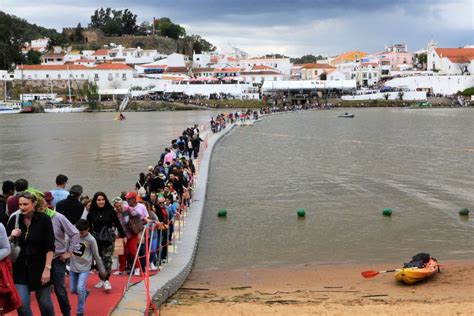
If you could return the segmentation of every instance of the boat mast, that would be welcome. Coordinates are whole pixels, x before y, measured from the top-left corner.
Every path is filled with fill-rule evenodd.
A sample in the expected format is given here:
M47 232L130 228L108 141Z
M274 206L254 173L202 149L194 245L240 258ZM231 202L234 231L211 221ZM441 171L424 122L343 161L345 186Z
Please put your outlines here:
M67 66L68 74L68 84L69 98L69 102L72 103L71 92L70 77L71 75L69 71L69 66Z

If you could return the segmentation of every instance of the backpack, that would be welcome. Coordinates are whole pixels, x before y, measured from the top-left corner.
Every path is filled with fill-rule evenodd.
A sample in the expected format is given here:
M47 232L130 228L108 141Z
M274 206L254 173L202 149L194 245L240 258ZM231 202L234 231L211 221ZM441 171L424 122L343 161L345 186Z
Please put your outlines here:
M147 193L146 190L143 185L142 186L140 182L138 182L138 183L140 187L137 192L137 193L140 197L144 197L146 194Z
M425 267L426 263L428 263L431 257L429 254L425 253L420 253L414 256L413 256L411 261L407 263L404 263L404 268L413 268L411 267L421 268Z

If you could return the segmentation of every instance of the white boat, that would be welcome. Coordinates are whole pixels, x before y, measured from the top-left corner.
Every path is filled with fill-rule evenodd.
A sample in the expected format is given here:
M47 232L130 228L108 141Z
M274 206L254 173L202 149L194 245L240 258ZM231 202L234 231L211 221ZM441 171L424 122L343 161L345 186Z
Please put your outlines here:
M15 114L20 113L21 109L21 107L15 105L11 106L8 106L4 104L0 104L0 114Z
M44 107L44 112L47 113L79 113L83 112L88 108L86 107L73 107L70 105L59 105L59 104L51 107L45 108Z

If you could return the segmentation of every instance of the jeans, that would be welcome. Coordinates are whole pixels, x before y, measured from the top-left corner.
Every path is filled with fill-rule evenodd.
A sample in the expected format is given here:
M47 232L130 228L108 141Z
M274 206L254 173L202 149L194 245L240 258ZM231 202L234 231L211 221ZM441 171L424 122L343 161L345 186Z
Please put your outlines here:
M42 288L35 291L36 297L40 310L42 316L55 316L54 307L51 298L51 290L50 285ZM33 316L32 311L30 305L30 290L27 284L15 284L16 289L19 293L22 303L21 307L17 310L18 316Z
M55 258L52 262L51 278L54 289L60 308L61 312L63 316L70 316L70 311L71 309L66 288L65 287L65 281L66 263L59 258Z
M89 271L81 272L76 272L70 271L69 278L70 276L70 290L72 294L77 294L78 296L77 314L79 314L84 313L84 309L86 298L86 287L87 279L89 275Z

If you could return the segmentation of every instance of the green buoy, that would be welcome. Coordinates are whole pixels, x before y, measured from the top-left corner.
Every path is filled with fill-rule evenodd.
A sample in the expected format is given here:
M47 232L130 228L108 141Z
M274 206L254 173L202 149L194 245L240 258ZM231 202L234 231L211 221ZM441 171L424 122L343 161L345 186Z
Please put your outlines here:
M301 208L297 210L297 214L299 218L304 218L305 216L305 210L302 208Z
M384 208L382 214L385 216L391 216L392 212L392 209L390 208Z
M218 212L218 217L226 217L227 215L227 209L220 209Z
M459 210L459 214L464 216L468 216L469 214L469 209L467 208L463 208Z

